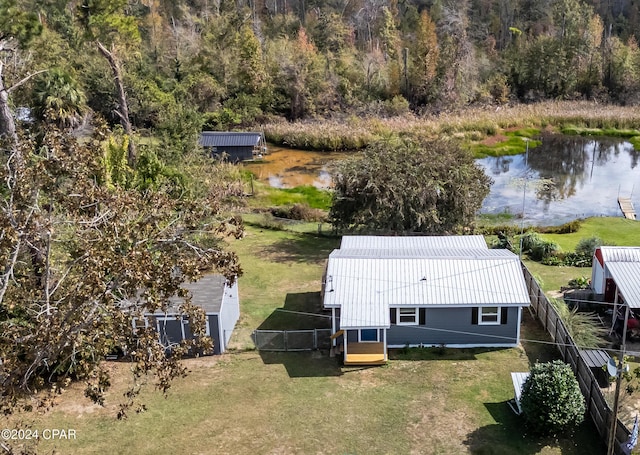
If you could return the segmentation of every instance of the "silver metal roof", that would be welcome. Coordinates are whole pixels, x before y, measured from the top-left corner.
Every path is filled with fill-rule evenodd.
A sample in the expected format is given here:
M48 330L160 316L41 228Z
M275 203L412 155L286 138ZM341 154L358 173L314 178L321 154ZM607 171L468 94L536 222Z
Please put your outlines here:
M376 327L377 328L390 328L390 313L388 305L382 300L378 301L372 301L353 303L348 301L341 307L340 324L340 329L356 329Z
M462 236L342 236L341 249L409 249L413 250L418 249L437 249L450 248L454 249L458 248L467 249L471 248L488 249L486 242L483 236L479 235L466 235Z
M389 307L394 306L426 307L477 306L529 306L530 299L518 256L507 250L489 250L483 236L401 237L361 236L344 236L340 248L330 254L327 267L324 300L324 306L328 308L341 308L341 328L390 327Z
M625 247L605 246L600 247L602 255L603 260L605 263L610 262L640 262L640 247Z
M640 308L640 262L607 262L606 266L610 273L624 299L625 303L632 309Z
M199 140L199 144L204 147L223 147L236 146L240 147L245 146L257 146L260 142L262 138L262 133L258 132L218 132L206 131L201 133Z
M474 258L478 259L485 258L498 258L502 257L513 258L513 253L505 249L471 248L466 249L460 248L442 248L420 249L406 249L402 248L396 249L358 249L360 248L345 249L341 248L335 250L330 253L330 258L420 258L424 259L429 258Z

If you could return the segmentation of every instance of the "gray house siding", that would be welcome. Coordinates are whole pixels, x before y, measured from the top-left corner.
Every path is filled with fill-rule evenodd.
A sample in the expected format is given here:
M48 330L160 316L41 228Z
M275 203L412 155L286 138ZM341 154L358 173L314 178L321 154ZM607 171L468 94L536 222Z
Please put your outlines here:
M208 335L212 338L214 346L214 354L220 354L226 351L240 313L238 285L237 281L229 288L224 277L217 275L205 277L198 282L188 284L191 288L193 295L192 303L205 310L208 326ZM176 309L171 309L166 313L157 313L153 315L146 315L149 324L158 331L160 341L168 350L173 345L178 344L184 339L192 339L193 335L188 320L176 320Z
M397 325L393 324L387 332L387 342L389 347L396 347L410 345L500 345L513 345L517 343L519 319L519 307L506 307L506 323L497 325L484 325L474 324L473 308L427 308L425 312L424 324L416 325Z

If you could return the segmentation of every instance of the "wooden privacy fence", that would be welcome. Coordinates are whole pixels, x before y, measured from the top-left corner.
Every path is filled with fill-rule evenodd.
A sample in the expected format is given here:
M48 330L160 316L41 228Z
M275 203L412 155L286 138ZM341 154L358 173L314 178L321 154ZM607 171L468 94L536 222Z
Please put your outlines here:
M610 431L613 412L607 403L595 376L592 371L582 358L579 350L555 309L527 268L522 264L523 271L529 292L532 309L555 343L565 363L569 364L574 372L587 405L587 413L594 423L600 436L607 443ZM630 434L623 422L618 419L615 444L617 453L622 453L619 449L620 443L626 442Z
M252 335L254 343L257 349L263 351L300 351L322 349L330 349L331 341L330 343L331 329L310 329L308 330L255 330Z

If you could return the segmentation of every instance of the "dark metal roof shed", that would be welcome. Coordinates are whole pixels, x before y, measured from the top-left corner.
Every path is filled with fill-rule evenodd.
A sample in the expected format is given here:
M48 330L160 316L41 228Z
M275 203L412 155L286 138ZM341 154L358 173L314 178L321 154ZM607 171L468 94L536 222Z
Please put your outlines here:
M200 134L199 144L204 147L245 147L249 146L253 147L259 145L263 137L261 132L221 132L205 131Z

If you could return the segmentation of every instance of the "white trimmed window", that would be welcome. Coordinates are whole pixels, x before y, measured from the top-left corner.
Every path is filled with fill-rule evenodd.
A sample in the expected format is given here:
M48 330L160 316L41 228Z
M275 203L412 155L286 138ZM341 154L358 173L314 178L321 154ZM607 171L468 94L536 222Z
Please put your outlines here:
M482 325L500 325L500 307L495 306L493 307L480 307L480 315L478 323Z
M419 325L419 315L418 308L406 308L402 307L397 309L396 322L397 325Z

